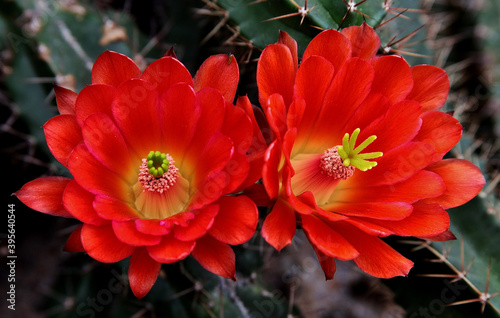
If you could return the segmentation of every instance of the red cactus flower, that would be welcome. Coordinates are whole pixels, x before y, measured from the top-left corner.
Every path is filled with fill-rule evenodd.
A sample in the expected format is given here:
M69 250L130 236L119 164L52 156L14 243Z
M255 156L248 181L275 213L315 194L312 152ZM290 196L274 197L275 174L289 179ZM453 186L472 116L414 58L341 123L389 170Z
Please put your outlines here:
M253 125L244 108L232 105L239 77L238 66L233 56L219 55L211 57L205 61L193 79L185 67L174 57L166 56L154 62L142 73L133 61L124 55L108 51L102 54L95 63L92 72L92 84L86 87L78 94L59 87L55 88L58 107L61 114L49 120L43 127L48 145L56 159L68 168L74 178L54 177L43 177L27 183L15 195L28 206L43 213L66 217L73 217L83 222L69 237L64 249L71 251L84 251L96 260L107 263L116 262L130 256L128 273L131 289L138 298L145 296L156 280L162 263L173 263L191 255L206 269L216 274L235 279L235 255L230 246L246 242L254 233L259 218L255 204L247 196L226 196L243 188L249 174L258 179L250 170L250 164L246 154L253 137Z
M375 56L381 42L374 30L365 25L346 28L341 32L326 30L313 39L306 49L299 68L296 43L287 33L281 33L277 44L267 46L260 57L257 74L260 101L275 137L266 151L263 172L263 182L269 196L275 200L275 205L263 224L262 234L266 241L279 250L291 243L298 222L316 252L327 279L333 278L335 270L335 259L352 260L365 272L378 277L387 278L407 274L413 264L386 244L379 238L391 235L422 237L432 239L449 239L454 237L448 230L449 217L445 209L461 205L475 196L484 184L484 179L476 166L464 160L442 158L459 141L463 128L451 115L437 111L447 99L449 81L443 69L428 65L411 66L400 56Z

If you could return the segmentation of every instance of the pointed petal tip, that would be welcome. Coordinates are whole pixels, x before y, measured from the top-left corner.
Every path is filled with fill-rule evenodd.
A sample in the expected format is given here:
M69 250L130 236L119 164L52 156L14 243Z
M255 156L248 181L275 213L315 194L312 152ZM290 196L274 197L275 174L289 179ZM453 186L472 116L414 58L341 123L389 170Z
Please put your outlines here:
M140 299L147 295L157 280L161 268L161 264L152 259L145 248L138 248L132 255L129 261L129 269L128 271L130 287L134 295L139 299Z

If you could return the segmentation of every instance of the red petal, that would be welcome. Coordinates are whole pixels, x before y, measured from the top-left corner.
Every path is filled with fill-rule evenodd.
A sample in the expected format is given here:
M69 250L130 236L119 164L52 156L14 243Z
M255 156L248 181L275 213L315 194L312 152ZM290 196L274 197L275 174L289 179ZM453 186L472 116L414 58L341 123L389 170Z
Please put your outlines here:
M258 180L262 178L263 162L265 149L259 151L248 154L247 158L249 162L249 169L246 180L236 189L232 192L238 192L243 191L249 187L255 184ZM267 195L266 193L266 197L268 197Z
M453 233L451 231L447 230L442 233L433 236L423 237L421 238L423 239L431 241L444 241L455 240L457 239Z
M369 93L373 78L373 70L371 66L367 61L357 58L351 58L342 67L333 80L325 96L325 100L316 120L312 127L312 131L309 137L311 143L306 146L307 152L322 152L332 146L340 143L345 132L342 129L361 103Z
M371 236L365 233L351 225L345 223L343 224L338 224L334 229L347 239L359 252L360 254L354 261L362 270L371 275L381 278L391 278L397 276L406 276L413 266L413 262L405 258L377 237Z
M189 147L188 153L186 155L186 159L194 162L200 155L206 144L213 135L220 132L225 116L225 102L220 92L212 88L205 88L196 93L196 99L199 104L200 113L198 121L196 125L196 130Z
M45 123L43 127L47 144L51 152L58 161L65 166L67 166L69 156L74 148L84 140L81 133L81 129L76 120L75 116L71 115L60 115L52 118L46 123Z
M192 255L204 268L213 273L221 276L235 280L235 255L231 247L215 239L208 235L207 235L197 241L195 249L192 251Z
M82 188L75 180L71 180L66 187L63 194L63 204L67 211L68 211L76 218L84 223L86 223L99 226L104 225L109 223L109 221L102 218L97 214L93 207L93 203L95 196L91 193Z
M286 107L283 99L281 95L277 94L272 94L267 101L266 114L268 121L270 127L274 133L278 138L282 138L287 130L287 122L286 118L287 116Z
M132 78L138 78L141 76L141 72L135 63L128 57L122 54L110 51L103 52L95 62L92 69L92 82L93 84L97 83L111 85L117 87L123 82Z
M193 81L191 75L182 63L175 58L171 57L164 57L155 61L148 66L141 78L146 81L152 84L152 87L161 94L166 91L172 86L178 83L185 83L193 87Z
M279 251L286 246L290 245L295 234L296 230L296 219L294 210L283 200L278 200L275 204L272 210L266 218L263 224L261 233L263 238L278 251Z
M362 131L373 122L383 117L391 106L389 102L386 97L379 93L370 93L358 108L351 118L349 118L347 124L342 131L350 133L359 127Z
M210 235L219 241L232 245L236 245L244 243L250 239L254 235L258 221L258 211L256 205L246 196L226 196L221 198L215 203L219 204L219 212L215 218L214 224L209 231Z
M70 90L54 84L54 89L58 110L60 114L66 114L75 115L75 107L76 101L78 94Z
M233 103L239 78L239 72L238 63L233 55L220 54L211 56L202 63L194 78L194 88L197 92L203 88L210 87L218 89L222 94L227 102Z
M139 79L135 79L126 82L119 86L116 91L116 95L112 107L113 117L126 141L136 152L141 158L145 158L150 151L156 151L162 146L162 136L159 117L160 111L157 96L157 92L152 84Z
M380 47L380 41L379 37L375 31L369 25L364 22L361 26L353 26L342 29L341 33L348 39L350 40L352 48L352 57L359 57L366 60L371 58L375 56L377 52Z
M426 168L426 169L439 175L443 180L446 186L446 190L441 196L424 200L425 203L437 203L446 209L459 206L467 202L476 196L481 190L485 184L485 180L479 169L475 165L468 161L459 159L446 159L438 162Z
M291 186L293 189L293 193L300 195L306 192L311 192L315 198L310 201L313 207L316 203L322 205L329 200L330 197L340 180L330 177L321 170L321 155L317 154L308 154L300 153L293 158L293 168L296 172L291 181Z
M222 171L226 166L231 158L234 150L233 143L230 138L220 133L217 133L212 136L199 157L195 165L196 169L194 172L194 181L192 185L195 189L206 180L213 177Z
M175 238L184 241L192 241L197 239L206 234L212 226L217 215L219 211L219 208L217 204L213 204L202 208L194 212L195 216L188 224L186 227L176 226L174 229L174 234Z
M246 154L249 147L252 141L253 133L252 124L250 119L245 112L245 111L238 107L229 104L226 108L225 116L223 125L221 128L221 132L230 137L234 144L236 151L240 154Z
M410 141L416 136L421 125L422 120L420 119L421 109L420 105L413 101L409 101L405 100L394 105L388 110L384 117L374 121L373 123L364 130L362 130L358 138L359 141L365 140L372 135L376 135L377 139L369 146L365 152L374 151L379 151L386 152L398 146Z
M92 258L104 263L112 263L117 262L131 255L136 248L123 243L115 236L111 225L101 226L96 226L88 224L84 224L82 229L81 236L82 243L85 250Z
M83 188L92 193L108 195L126 201L132 201L134 197L132 189L126 182L113 172L104 167L101 163L91 155L84 144L80 144L72 152L68 162L68 168L75 179Z
M195 132L196 126L201 114L201 110L199 106L196 102L196 98L195 93L192 87L184 83L180 83L172 86L160 99L160 115L156 114L160 119L165 147L173 158L183 158L186 150L189 146Z
M415 204L413 211L407 218L397 221L378 220L370 219L372 220L363 219L367 222L387 228L396 235L403 236L432 236L440 234L447 230L450 224L449 214L437 204Z
M390 150L381 157L377 159L377 166L365 172L356 172L347 182L355 184L369 184L372 186L398 183L407 179L430 164L432 160L434 153L432 146L422 142L410 142Z
M86 118L90 115L96 113L104 113L111 117L112 113L111 109L116 90L114 86L99 84L92 84L94 85L89 85L82 89L76 100L75 113L78 123L81 127Z
M64 246L63 250L69 252L85 252L81 240L81 232L83 225L79 225L78 227L74 229L72 233L71 233Z
M346 189L341 186L337 187L330 202L382 202L403 202L412 203L425 198L432 198L437 197L444 193L446 187L442 178L435 173L429 171L421 170L407 180L395 184L371 187L363 187Z
M129 267L128 271L129 283L133 293L139 299L143 298L150 290L156 281L161 268L161 264L152 259L145 248L138 248L133 253L129 261Z
M443 69L430 65L416 65L411 68L414 83L414 87L407 97L407 99L411 99L420 103L424 112L437 109L444 105L447 98L450 85L448 77L446 73Z
M265 153L264 158L264 163L262 171L262 175L263 183L268 194L271 199L273 199L277 197L279 189L279 175L278 171L281 158L281 152L280 145L276 139L274 142L270 144Z
M335 259L332 257L327 256L327 255L322 252L314 245L312 245L313 248L318 258L320 264L325 275L326 280L330 280L334 278L334 275L336 271L336 266Z
M323 209L335 212L343 215L363 217L385 220L398 220L406 218L412 213L413 209L412 205L410 203L400 202L370 202L366 203L354 202L341 202L324 205Z
M137 168L140 164L140 159L137 157L135 163L122 135L111 119L107 115L100 113L89 115L83 124L82 131L85 144L90 153L99 161L109 169L121 175L125 178L126 176L124 172L130 172L128 180L131 184L137 181Z
M173 263L180 260L185 258L192 252L195 247L196 243L195 241L181 241L174 238L172 234L164 236L160 244L153 246L148 246L147 249L151 257L158 262L163 263Z
M288 129L298 129L298 128L302 121L305 111L307 105L304 99L298 97L293 100L295 101L290 105L290 106L287 113L287 125Z
M277 93L283 96L286 105L290 105L292 101L295 73L294 59L288 47L283 44L273 44L266 47L260 56L257 67L257 81L259 92L259 100L261 105L265 105L270 95Z
M61 177L41 177L26 183L21 189L14 193L15 196L26 205L32 209L47 214L57 216L73 218L73 217L64 207L62 201L63 193L67 185L72 179Z
M447 114L437 111L431 111L422 114L422 125L417 135L414 139L414 141L422 141L434 147L435 153L431 161L437 161L442 159L444 155L456 145L462 136L462 127L458 121L458 120Z
M343 237L322 221L313 215L302 215L302 225L304 230L307 234L307 236L311 243L313 245L326 255L332 257L342 260L350 260L356 258L360 253Z
M238 98L236 106L244 110L247 115L250 119L252 123L253 131L253 135L252 144L248 152L251 154L255 152L258 152L266 148L267 145L256 117L259 114L263 114L262 110L251 104L247 96L243 96Z
M117 238L124 243L133 246L149 246L159 244L161 240L161 236L146 234L139 232L137 229L134 221L123 221L125 222L117 221L113 221L112 224L113 230Z
M226 172L222 171L214 176L205 180L201 185L194 189L194 193L191 198L191 199L186 208L186 210L195 210L214 202L216 200L222 195L222 190L228 185L228 180Z
M336 71L339 71L343 65L351 56L352 49L349 40L339 32L334 30L326 30L317 35L308 45L304 53L302 61L304 61L313 55L318 55L323 57L331 63Z
M391 104L393 104L402 100L409 94L412 89L413 85L412 73L408 64L403 58L395 55L387 56L376 57L370 60L375 71L375 76L372 87L372 92L377 92L382 94L387 97Z
M350 218L345 221L353 225L367 234L373 236L382 237L386 237L395 233L384 226L375 224L369 220L362 219L353 217Z
M112 197L100 195L96 195L93 205L98 215L106 219L116 221L125 221L132 220L137 218L141 218L141 214L134 208L128 204L118 199Z
M171 230L171 226L172 224L164 220L152 219L136 219L135 221L136 227L138 231L145 234L158 235L164 235L168 234Z
M303 114L302 118L299 125L297 140L297 145L301 146L305 143L317 120L322 106L325 101L325 95L331 84L335 71L331 63L321 56L312 56L301 63L300 67L297 73L295 88L295 96L304 98L307 109Z
M286 45L290 51L293 59L293 64L295 68L295 72L297 72L298 64L298 54L297 43L287 32L279 30L279 38L277 43Z
M238 153L234 153L231 159L228 163L223 171L226 175L228 177L227 184L223 191L224 194L235 193L240 192L235 189L244 189L242 182L247 178L250 168L249 159L246 154ZM252 184L256 182L260 178L260 174L252 180L254 180Z

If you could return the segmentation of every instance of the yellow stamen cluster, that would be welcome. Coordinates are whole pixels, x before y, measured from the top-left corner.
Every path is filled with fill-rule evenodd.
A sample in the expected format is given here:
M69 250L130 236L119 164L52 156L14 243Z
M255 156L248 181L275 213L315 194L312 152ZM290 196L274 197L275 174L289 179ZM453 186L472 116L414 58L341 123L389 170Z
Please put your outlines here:
M366 160L368 159L374 159L382 156L384 154L381 152L376 152L366 153L360 154L360 152L373 142L377 137L373 135L364 140L359 146L355 147L356 142L360 131L359 127L352 133L351 137L348 132L344 136L342 140L342 146L338 146L338 154L342 157L344 166L353 166L362 171L366 171L376 166L378 162L371 161Z

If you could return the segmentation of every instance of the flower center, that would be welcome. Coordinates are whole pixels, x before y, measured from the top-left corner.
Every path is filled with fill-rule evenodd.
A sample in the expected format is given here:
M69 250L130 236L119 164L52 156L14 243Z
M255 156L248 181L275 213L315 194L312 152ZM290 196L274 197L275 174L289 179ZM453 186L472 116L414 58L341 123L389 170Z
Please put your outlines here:
M341 179L345 180L354 175L355 167L350 165L346 167L343 163L343 158L339 155L338 150L339 145L334 147L327 149L321 157L320 164L321 172L325 174L330 177L334 177L336 179Z
M341 146L337 146L327 149L321 157L320 166L322 172L327 175L336 179L341 179L345 180L352 176L356 168L362 171L368 170L376 166L377 162L366 160L377 158L383 155L382 152L360 153L363 150L376 139L375 135L370 136L357 147L354 146L361 129L357 128L350 137L348 133L344 135Z
M338 146L338 153L343 160L343 165L347 167L352 166L357 168L362 171L366 171L376 166L378 162L371 161L366 160L368 159L374 159L382 156L384 154L381 152L377 152L365 153L361 154L359 153L372 143L377 137L373 135L364 140L359 146L355 147L356 141L360 131L358 127L352 134L350 138L348 133L345 134L342 141L342 146Z
M291 184L292 190L295 195L299 195L309 190L313 194L317 204L321 206L331 200L337 186L342 180L346 180L353 175L356 168L363 171L373 168L378 163L366 160L381 157L383 152L359 153L376 139L376 136L370 136L357 147L355 147L356 141L361 129L356 129L352 134L351 138L347 132L343 138L342 144L328 149L321 155L316 153L308 154L298 154L291 158L291 162L295 173L291 180Z
M172 187L176 182L178 175L178 168L175 167L173 158L168 154L162 153L158 151L151 151L145 159L142 159L142 165L141 165L138 179L142 186L144 191L148 191L162 193Z
M189 200L189 181L184 178L174 164L174 160L169 154L156 151L151 151L146 158L142 158L142 163L139 170L138 181L133 187L135 195L135 208L147 219L164 219L183 212Z
M149 173L150 173L156 178L160 176L161 177L164 173L168 171L169 167L169 161L173 159L167 154L162 153L158 151L154 152L155 151L152 151L148 154L147 159L147 166L149 169Z

